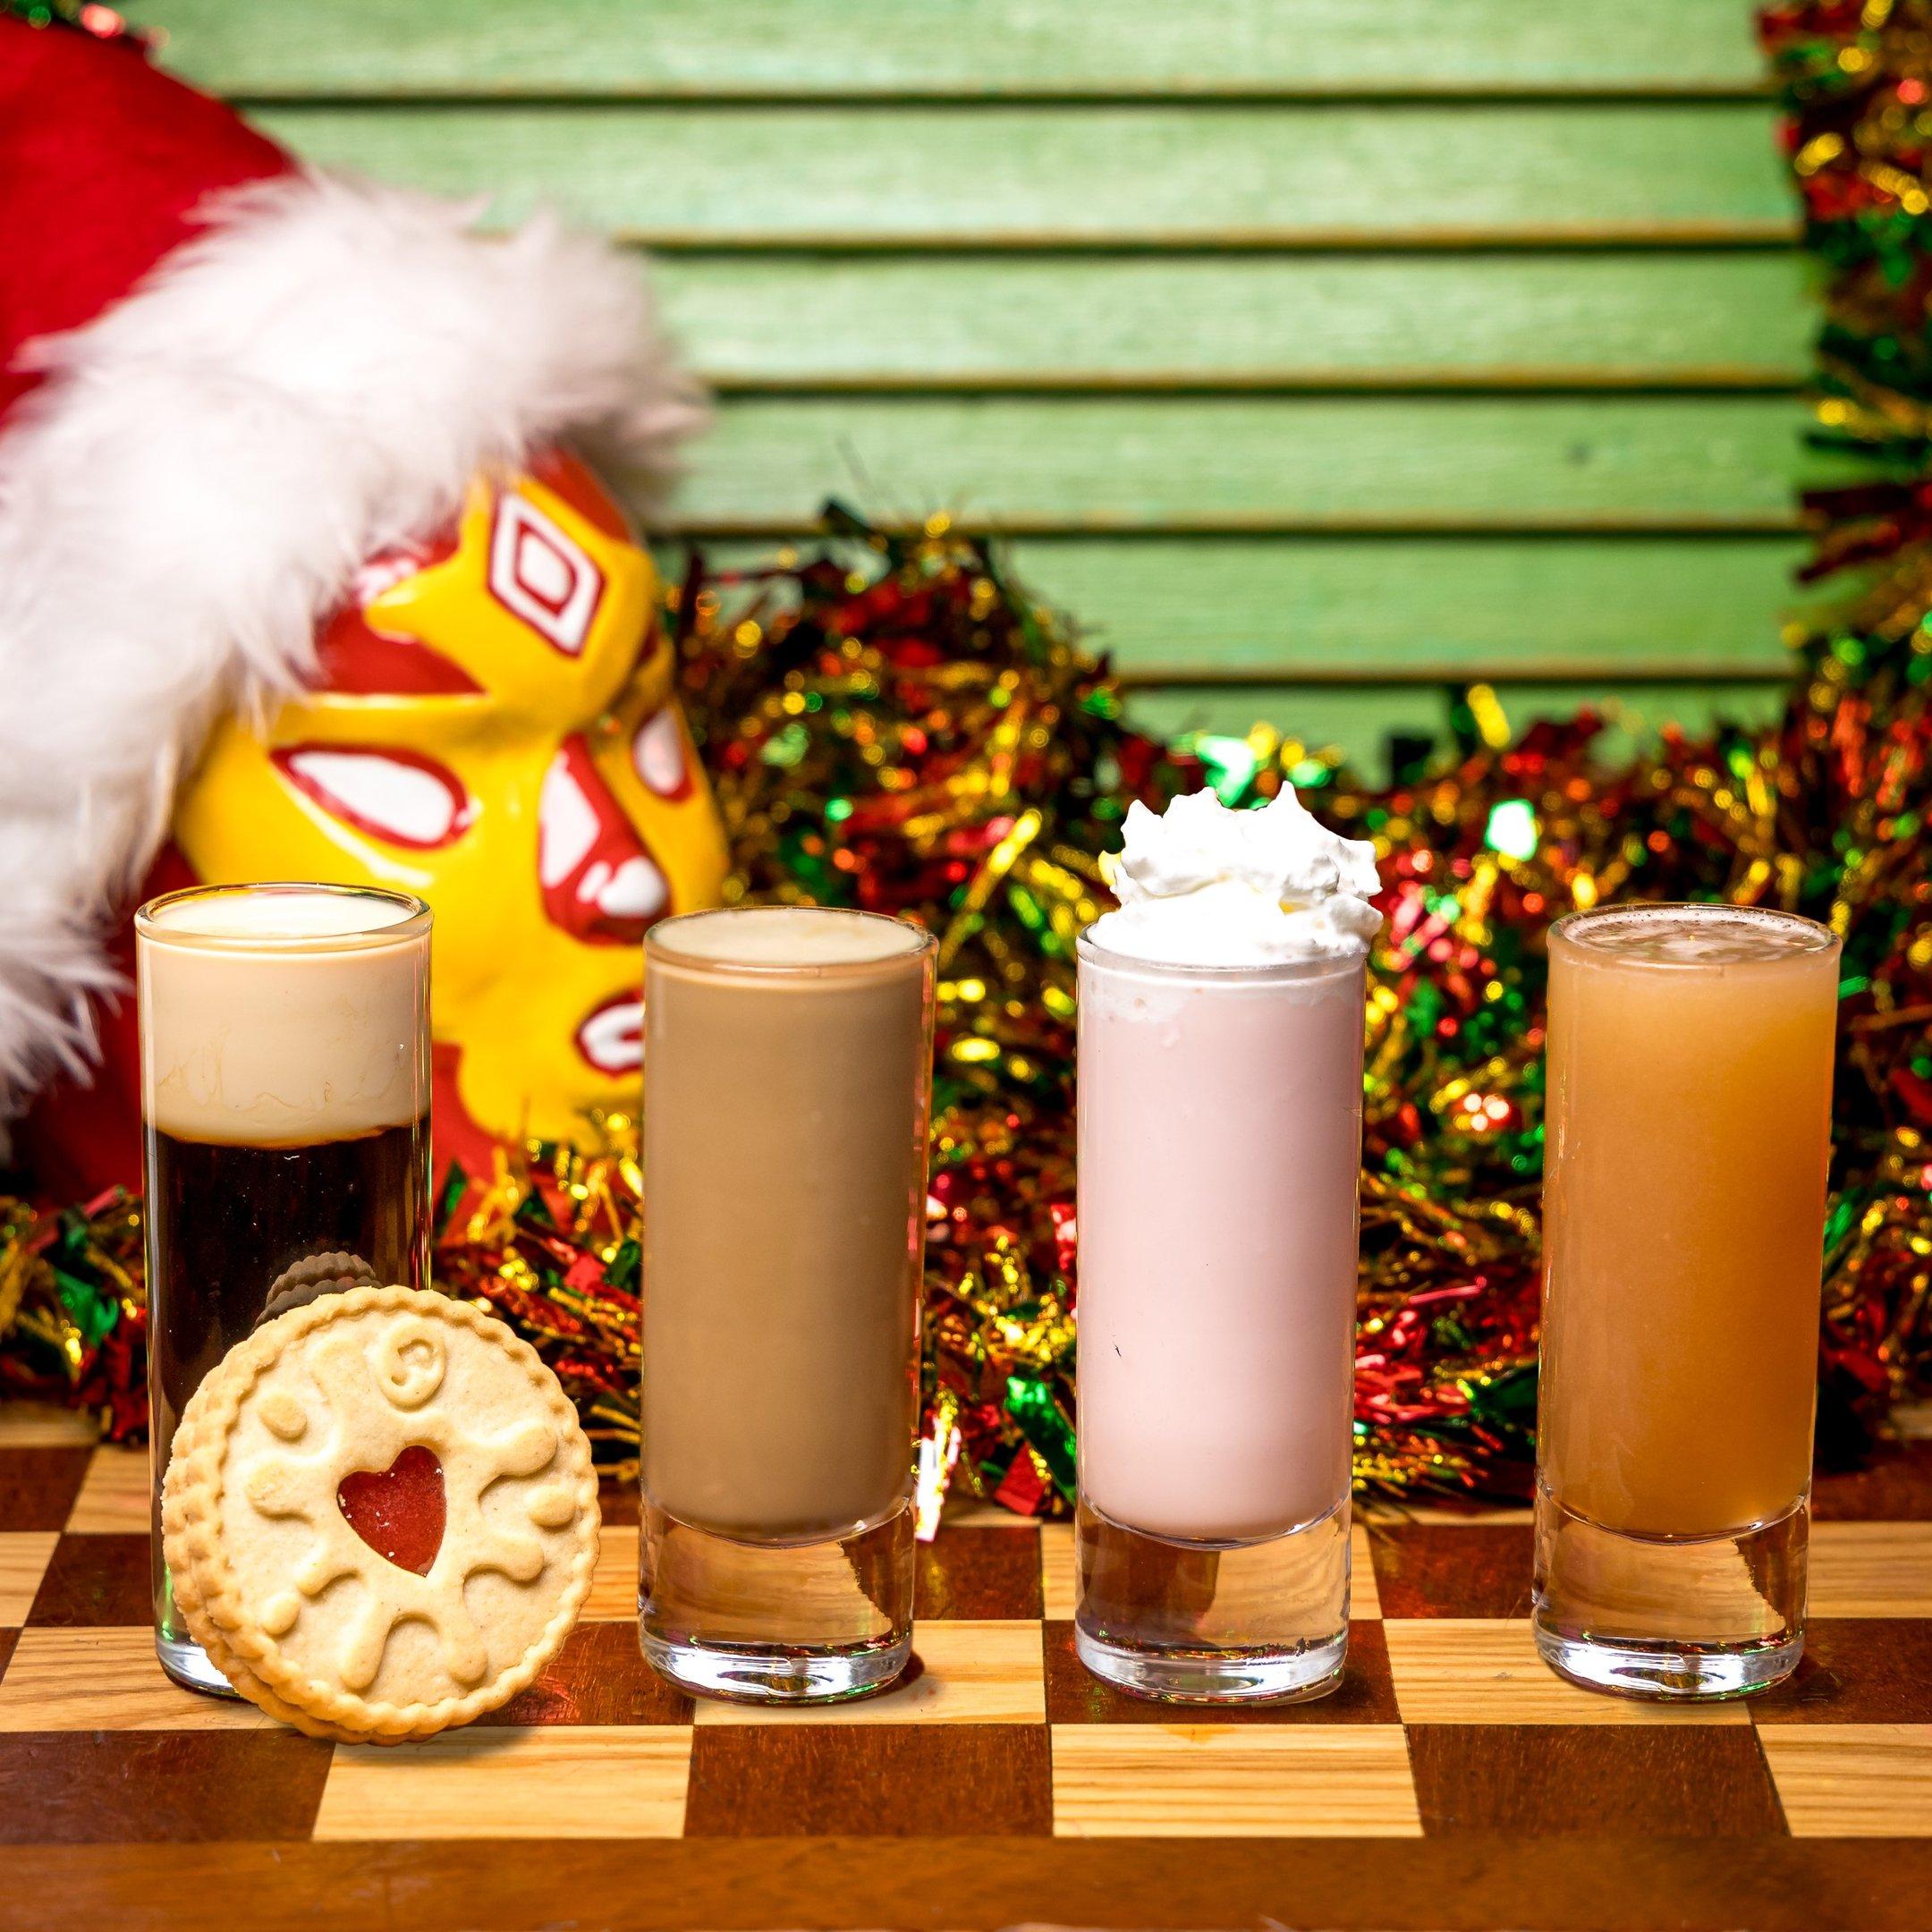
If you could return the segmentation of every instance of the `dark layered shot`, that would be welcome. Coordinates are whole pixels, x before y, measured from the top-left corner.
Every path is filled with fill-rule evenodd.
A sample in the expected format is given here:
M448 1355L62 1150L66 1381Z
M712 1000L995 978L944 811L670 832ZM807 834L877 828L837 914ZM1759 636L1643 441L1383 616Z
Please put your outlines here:
M371 1282L425 1286L428 1276L429 1085L427 1008L430 917L419 902L400 894L317 886L268 886L185 892L146 907L137 925L145 1130L155 1494L154 1586L157 1652L170 1674L201 1690L228 1688L180 1623L160 1551L160 1490L181 1413L207 1373L259 1324L318 1296Z

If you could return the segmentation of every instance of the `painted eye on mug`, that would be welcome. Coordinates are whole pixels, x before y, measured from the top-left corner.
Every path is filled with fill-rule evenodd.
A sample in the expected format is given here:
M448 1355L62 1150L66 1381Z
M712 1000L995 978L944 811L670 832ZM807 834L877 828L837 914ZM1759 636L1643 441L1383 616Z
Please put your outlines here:
M636 945L648 926L669 909L669 884L597 773L584 739L572 736L559 749L546 775L539 800L538 869L546 913L554 924L578 937L597 944Z
M680 800L691 792L691 783L680 726L674 711L667 707L653 714L636 732L631 747L632 762L640 778L654 794L670 801Z
M413 850L432 850L447 845L462 835L475 817L475 805L461 784L445 767L419 754L399 750L371 750L312 742L282 749L272 754L275 767L294 788L330 816L364 834Z

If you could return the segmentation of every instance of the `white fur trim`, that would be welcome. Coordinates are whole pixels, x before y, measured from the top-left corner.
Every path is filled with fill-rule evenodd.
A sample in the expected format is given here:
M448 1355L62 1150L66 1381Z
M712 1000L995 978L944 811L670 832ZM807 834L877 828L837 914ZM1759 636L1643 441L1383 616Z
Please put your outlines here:
M264 712L312 673L315 624L372 551L433 530L454 513L473 474L556 439L658 479L678 439L702 422L702 401L656 331L641 274L606 246L538 217L507 236L475 233L478 208L308 173L254 184L216 199L201 233L124 300L82 329L32 345L23 360L47 376L0 434L0 1123L49 1071L80 1068L92 1045L88 996L112 982L98 940L165 835L176 783L222 711Z

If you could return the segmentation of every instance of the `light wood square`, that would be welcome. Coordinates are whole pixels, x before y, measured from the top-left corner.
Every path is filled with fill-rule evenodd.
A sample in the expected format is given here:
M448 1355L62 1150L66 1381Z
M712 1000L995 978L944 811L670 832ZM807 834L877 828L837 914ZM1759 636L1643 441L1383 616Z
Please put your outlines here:
M151 1527L151 1489L148 1451L103 1445L96 1449L65 1526L70 1534L148 1534Z
M1907 1724L1831 1725L1804 1724L1760 1727L1758 1733L1792 1834L1799 1837L1932 1836L1932 1726Z
M567 1838L675 1838L682 1835L691 1756L691 1730L682 1725L468 1729L397 1747L338 1745L334 1753L312 1836L318 1840Z
M1651 1702L1582 1690L1556 1676L1537 1654L1529 1621L1431 1619L1391 1620L1383 1624L1398 1707L1405 1723L1540 1724L1749 1724L1748 1713L1737 1704L1688 1705Z
M0 1627L24 1624L58 1540L58 1532L15 1531L0 1533Z
M1807 1614L1815 1617L1932 1617L1932 1522L1813 1522L1810 1530Z
M23 1631L0 1685L0 1732L55 1731L250 1730L270 1727L275 1721L245 1701L196 1694L175 1686L160 1669L150 1629L125 1627L29 1629Z
M94 1443L98 1432L92 1416L50 1403L24 1401L0 1402L0 1448L51 1447L76 1447Z
M1075 1614L1077 1597L1075 1533L1072 1524L1047 1524L1040 1529L1044 1616L1050 1621L1072 1621ZM1354 1522L1351 1533L1351 1619L1371 1620L1380 1618L1381 1611L1367 1530L1361 1522Z
M885 1694L846 1704L789 1708L699 1700L695 1716L699 1725L783 1723L823 1724L1040 1724L1046 1721L1041 1627L1033 1621L936 1620L919 1623L914 1631L914 1650L919 1667L908 1683Z
M1403 1731L1394 1725L1087 1725L1055 1726L1052 1735L1055 1834L1059 1836L1166 1837L1285 1836L1419 1836L1421 1830Z
M1044 1524L1040 1531L1043 1615L1049 1621L1072 1621L1078 1602L1075 1527L1070 1523Z
M1377 1620L1382 1614L1367 1525L1360 1521L1352 1521L1351 1533L1351 1620Z
M638 1616L638 1600L640 1531L637 1527L604 1524L601 1529L598 1558L593 1572L591 1588L580 1617L585 1621L636 1623Z

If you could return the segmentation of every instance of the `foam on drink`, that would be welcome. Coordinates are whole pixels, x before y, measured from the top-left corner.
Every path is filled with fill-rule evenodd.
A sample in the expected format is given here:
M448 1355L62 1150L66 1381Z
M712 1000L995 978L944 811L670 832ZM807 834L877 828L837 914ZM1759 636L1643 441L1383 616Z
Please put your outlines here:
M1830 940L1813 921L1769 911L1715 906L1640 906L1597 913L1568 928L1569 941L1585 955L1602 953L1630 963L1694 966L1775 966L1793 955L1827 951Z
M411 1123L427 1108L427 1083L420 1056L420 1021L428 969L427 915L414 900L377 892L266 885L179 895L156 902L140 916L138 963L143 1030L144 1108L149 1125L181 1140L257 1146L343 1140Z
M659 934L654 945L665 958L688 958L749 968L775 967L793 970L821 966L859 965L918 953L927 942L925 933L899 920L814 907L742 908L690 915Z

